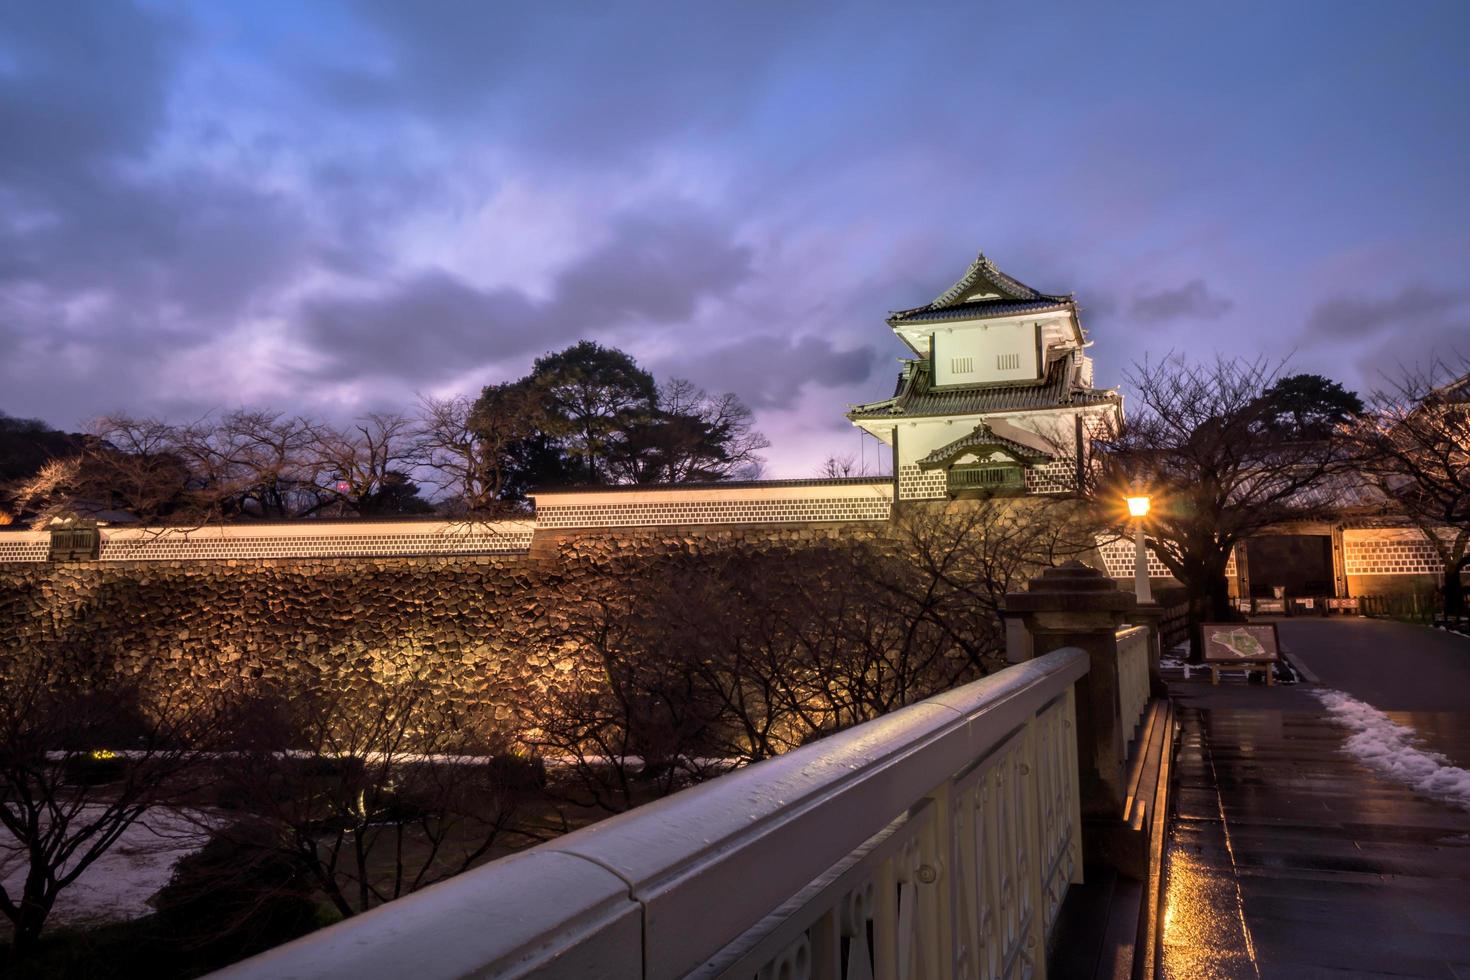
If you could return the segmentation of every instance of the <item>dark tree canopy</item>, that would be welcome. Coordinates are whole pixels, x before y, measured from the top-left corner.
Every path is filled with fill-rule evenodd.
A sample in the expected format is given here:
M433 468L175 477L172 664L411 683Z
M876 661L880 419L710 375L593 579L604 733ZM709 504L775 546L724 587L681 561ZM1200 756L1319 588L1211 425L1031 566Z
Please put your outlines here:
M15 418L0 412L0 523L15 519L20 508L9 497L5 487L33 478L47 462L69 457L79 452L84 442L84 436L55 430L39 419Z
M754 427L751 412L733 393L711 395L683 379L670 379L661 385L627 353L585 341L537 360L531 373L520 381L487 387L474 407L471 422L499 478L496 494L503 499L520 500L532 487L572 484L637 484L712 481L753 474L760 466L759 451L770 444Z
M1270 412L1267 425L1281 435L1302 439L1318 439L1327 438L1362 414L1365 406L1360 397L1337 382L1316 374L1299 374L1280 378L1262 394Z
M529 379L543 395L547 409L546 435L561 439L562 449L579 479L588 483L613 483L610 460L629 430L652 419L659 396L654 378L626 353L584 340L564 350L536 359Z

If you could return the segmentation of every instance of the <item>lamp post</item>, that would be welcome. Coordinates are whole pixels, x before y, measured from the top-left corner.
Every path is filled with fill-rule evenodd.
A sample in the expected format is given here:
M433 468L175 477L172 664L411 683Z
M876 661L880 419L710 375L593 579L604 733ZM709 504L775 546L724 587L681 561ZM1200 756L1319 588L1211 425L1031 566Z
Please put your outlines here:
M1128 496L1126 500L1130 516L1134 519L1135 533L1135 593L1138 604L1153 604L1149 575L1145 538L1144 519L1150 510L1150 498L1146 496Z

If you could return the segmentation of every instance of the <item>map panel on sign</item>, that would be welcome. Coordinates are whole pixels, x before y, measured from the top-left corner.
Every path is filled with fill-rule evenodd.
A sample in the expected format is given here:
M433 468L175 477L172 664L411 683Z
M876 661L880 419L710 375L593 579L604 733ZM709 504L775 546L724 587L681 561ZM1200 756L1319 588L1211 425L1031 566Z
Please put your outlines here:
M1204 656L1206 661L1270 661L1278 659L1279 651L1274 624L1214 624L1206 623L1201 625L1205 642Z

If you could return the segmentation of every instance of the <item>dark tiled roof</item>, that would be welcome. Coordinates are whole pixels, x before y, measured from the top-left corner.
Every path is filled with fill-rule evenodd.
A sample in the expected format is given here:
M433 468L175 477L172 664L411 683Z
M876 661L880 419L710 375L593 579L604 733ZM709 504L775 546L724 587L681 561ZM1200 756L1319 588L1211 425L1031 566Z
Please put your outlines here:
M903 323L944 321L1003 316L1025 313L1069 309L1072 305L1070 300L1056 300L1045 298L1031 301L999 300L988 300L957 304L939 308L923 307L891 314L888 321L892 325Z
M956 319L966 316L992 316L1068 307L1072 297L1043 293L1001 272L982 252L959 281L927 305L893 313L889 318L888 323ZM964 298L978 292L995 293L998 299L966 303ZM956 315L943 315L940 311L957 310ZM1013 309L1005 308L1010 304L1019 304ZM967 308L958 313L960 307Z
M932 469L947 465L952 459L964 453L988 448L1003 450L1019 460L1027 463L1044 461L1052 458L1046 453L998 435L986 424L982 422L966 435L932 452L918 462L921 469Z
M1116 391L1088 388L1076 388L1072 382L1080 351L1074 351L1052 365L1047 378L1043 383L1030 385L1005 385L937 390L931 388L929 363L925 360L907 361L898 394L887 400L855 406L846 416L851 420L978 414L1103 404L1120 400Z

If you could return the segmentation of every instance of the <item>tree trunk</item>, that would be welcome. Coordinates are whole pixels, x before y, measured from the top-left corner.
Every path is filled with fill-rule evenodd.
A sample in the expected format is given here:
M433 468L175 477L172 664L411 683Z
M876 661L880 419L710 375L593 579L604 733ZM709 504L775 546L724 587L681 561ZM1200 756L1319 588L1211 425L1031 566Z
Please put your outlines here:
M37 944L50 909L50 904L24 895L19 906L19 916L13 923L13 933L11 943L11 962L17 963L30 956Z
M1200 664L1203 660L1203 637L1200 624L1206 622L1232 622L1241 618L1230 600L1228 579L1222 562L1218 570L1212 567L1200 572L1195 581L1185 583L1190 592L1188 621L1189 631L1189 662Z
M1211 621L1219 622L1223 621L1228 622L1237 619L1237 611L1231 603L1228 580L1225 574L1221 572L1212 576L1208 584L1208 610Z
M1443 579L1444 614L1446 618L1453 618L1465 615L1466 606L1465 601L1465 593L1461 578L1461 569L1465 563L1463 559L1459 562L1447 562Z

